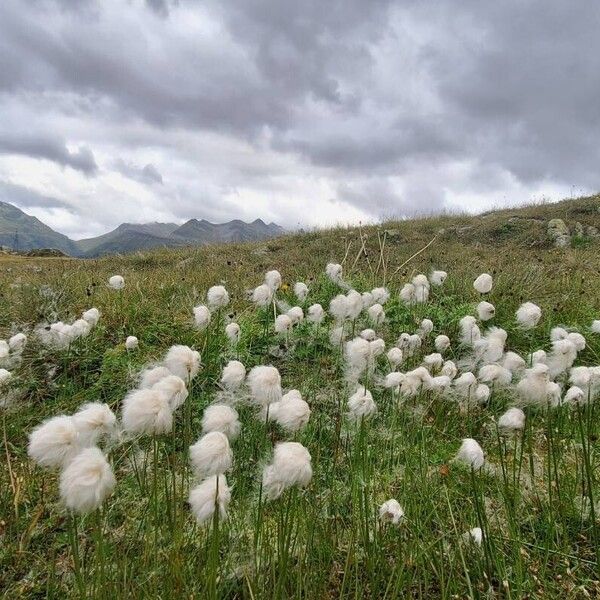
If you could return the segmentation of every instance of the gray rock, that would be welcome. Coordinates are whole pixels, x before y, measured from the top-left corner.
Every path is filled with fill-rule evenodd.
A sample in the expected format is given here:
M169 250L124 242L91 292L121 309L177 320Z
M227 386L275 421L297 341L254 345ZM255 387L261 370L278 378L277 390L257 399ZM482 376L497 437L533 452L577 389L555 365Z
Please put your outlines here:
M398 239L402 236L401 235L400 231L397 229L389 229L384 231L385 235L388 239Z
M553 219L548 223L547 230L548 235L552 240L555 247L566 247L570 245L570 233L568 227L562 219Z
M574 236L577 237L583 237L584 235L584 228L582 224L580 222L576 222L575 226L574 227Z
M587 226L585 232L586 230L586 235L589 237L599 237L600 233L597 227L593 226Z

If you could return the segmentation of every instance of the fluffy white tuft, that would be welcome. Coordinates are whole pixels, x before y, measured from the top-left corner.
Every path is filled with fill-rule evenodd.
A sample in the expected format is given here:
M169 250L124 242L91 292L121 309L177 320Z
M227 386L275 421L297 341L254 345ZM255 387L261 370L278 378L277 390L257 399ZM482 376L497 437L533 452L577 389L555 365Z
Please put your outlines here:
M492 383L498 386L509 386L512 380L512 372L504 367L497 364L488 364L481 367L478 374L479 381L486 383Z
M342 294L339 294L330 301L329 310L330 313L336 322L339 323L343 322L346 318L348 313L348 301L346 296Z
M524 430L525 420L525 414L520 408L512 407L507 410L498 420L498 429L505 434L506 434Z
M484 463L484 453L477 441L471 438L464 438L454 460L465 464L476 470L480 469Z
M82 318L87 322L93 327L98 323L100 316L100 311L96 308L92 308L82 313Z
M17 333L11 337L8 341L9 349L13 352L18 354L22 353L27 343L27 336L22 333Z
M569 332L564 328L559 326L558 326L551 329L550 336L551 341L555 341L568 338L567 337Z
M370 320L375 326L381 325L385 319L385 313L382 305L378 303L375 303L367 309L367 313Z
M128 336L126 339L125 343L125 347L128 351L132 351L137 349L139 346L139 341L137 337L135 336Z
M382 287L377 287L379 288L375 288L371 291L371 295L373 299L374 303L379 303L377 304L384 305L388 301L390 297L390 293L386 288Z
M320 324L323 320L325 316L325 312L321 305L322 304L315 303L309 307L307 315L307 320L311 322L316 324Z
M545 364L547 363L547 354L544 350L540 349L528 355L526 362L532 366L540 363Z
M353 320L357 319L361 313L363 309L363 304L362 295L355 290L350 290L346 296L346 308L347 312L346 315L348 319Z
M410 357L414 356L418 352L422 345L422 339L420 335L416 334L413 334L408 337L408 340L406 350L406 356Z
M492 363L499 362L502 358L504 354L504 348L507 338L507 332L503 329L496 327L491 327L486 332L484 337L475 341L473 345L475 362Z
M107 404L96 402L83 404L80 408L73 416L73 422L78 432L81 446L91 446L97 444L102 437L114 435L117 421L113 412Z
M525 371L525 376L517 383L516 390L524 405L536 405L543 406L547 403L548 397L549 370L548 366L542 363L537 363Z
M362 374L367 370L371 356L371 347L369 341L361 337L356 337L346 343L344 350L346 366L346 378L350 381L358 381Z
M431 285L439 287L443 285L447 277L447 272L439 270L435 270L430 273L429 280Z
M198 374L200 367L200 353L192 350L189 346L181 345L174 345L168 351L164 360L164 364L171 372L171 373L180 377L186 382L191 380Z
M228 363L223 369L221 377L221 383L224 388L231 392L239 389L245 381L246 375L246 370L244 365L239 361L233 360L228 362Z
M281 314L276 317L274 324L274 329L277 334L284 334L290 331L292 324L292 319L286 314Z
M86 337L89 333L91 331L91 327L89 323L83 319L77 319L71 326L69 335L70 335L72 339L76 339L80 337Z
M299 302L304 302L308 296L309 290L308 286L302 282L296 282L294 286L294 294Z
M428 389L438 394L442 394L446 392L450 388L452 381L450 377L446 375L439 375L430 379L427 384Z
M406 283L400 291L399 295L401 299L405 304L410 305L414 304L416 301L416 291L415 286L411 283Z
M600 334L600 320L593 320L591 325L590 327L590 331L593 333Z
M501 363L504 368L509 370L513 374L521 374L525 370L526 366L526 362L521 356L514 352L507 352L504 356Z
M229 295L225 287L221 285L215 285L208 289L207 296L207 302L209 309L213 311L224 308L228 305L230 300Z
M447 335L441 334L436 337L434 341L434 345L437 352L442 353L446 351L451 345L450 339Z
M282 396L281 383L281 378L278 370L272 366L261 366L253 367L248 376L247 381L253 401L259 406L264 407L274 402L280 401Z
M482 405L487 403L491 394L490 388L485 384L482 383L477 385L475 389L474 399L478 404Z
M343 269L341 265L336 263L330 263L326 265L325 272L327 277L334 283L339 284L343 282Z
M29 456L42 467L49 468L56 468L61 467L69 461L81 449L79 434L73 417L62 415L48 419L32 431L29 437L28 452Z
M564 372L570 369L577 357L577 349L575 345L569 338L561 340L558 340L552 343L552 349L547 358L547 366L548 364L550 378L553 379Z
M157 435L170 432L173 424L173 417L168 398L164 392L156 389L141 389L130 392L123 401L122 416L122 422L124 430L132 434L142 434Z
M470 396L475 392L477 385L477 380L475 376L472 372L465 372L453 381L454 388L458 395L464 398L468 398Z
M287 311L287 315L291 320L293 325L301 322L304 318L304 313L301 307L296 306L291 308Z
M422 274L418 274L413 278L412 283L414 287L414 301L417 303L424 303L428 302L430 286L429 281L426 276Z
M403 359L403 353L401 349L396 347L392 347L387 353L387 358L392 368L396 368L402 363Z
M368 417L372 415L377 411L377 407L373 399L371 392L361 385L352 396L351 395L348 401L348 410L349 408L348 417L352 420L359 420L364 417Z
M517 322L521 328L526 330L534 328L537 325L541 318L542 314L540 307L531 302L524 302L519 308L516 313L516 318Z
M106 498L111 495L116 485L116 481L111 467L103 453L96 447L82 449L63 470L60 477L60 495L67 508L79 513L89 513L99 508Z
M481 333L474 316L468 315L462 318L459 322L460 334L460 339L461 343L468 346L472 346L477 341L481 339Z
M212 519L217 507L220 520L225 519L227 515L227 509L231 499L231 492L224 475L216 475L206 479L192 489L189 495L188 502L192 513L199 524L204 524Z
M196 476L201 479L214 475L222 474L231 468L233 460L233 455L230 446L228 438L225 434L219 431L212 431L202 436L198 441L189 448L190 460Z
M207 328L210 323L211 319L211 313L208 307L204 305L200 305L193 308L194 320L195 325L197 329L202 330Z
M171 372L167 367L163 366L156 366L145 369L140 375L139 388L141 389L145 389L153 387L158 381L173 374Z
M260 307L265 307L271 304L273 300L273 290L266 284L261 284L253 290L251 298L253 303Z
M575 386L571 386L565 394L563 401L566 404L580 405L586 403L588 398L586 394L582 388Z
M377 338L369 342L370 346L370 355L373 360L378 356L382 355L385 351L385 341L381 338Z
M492 276L486 273L481 274L474 280L473 285L474 289L481 294L486 294L490 292L493 286L493 280Z
M264 284L268 286L271 291L274 292L278 290L281 286L282 282L282 277L279 271L275 270L272 270L265 273Z
M151 390L158 390L166 395L171 410L174 411L184 403L188 396L188 392L185 381L176 375L168 375L160 380L152 386Z
M578 366L570 369L569 380L570 383L581 388L585 388L589 387L592 377L592 372L590 368L586 366Z
M125 287L125 283L124 278L120 275L114 275L109 278L108 285L111 288L116 290L120 290L124 288Z
M444 360L440 353L433 353L428 355L423 358L423 364L430 372L434 373L438 371L443 366Z
M379 517L382 522L390 523L396 525L400 523L404 516L404 511L399 503L396 499L389 499L380 506L379 511Z
M375 303L375 300L373 296L372 292L366 291L362 293L363 308L364 310L368 309L371 305Z
M272 463L266 466L263 471L262 485L266 498L270 500L277 499L287 489L296 485L304 488L310 483L312 476L311 456L307 449L301 444L296 442L282 442L276 444Z
M406 379L406 375L402 373L398 372L392 372L385 376L384 381L384 387L387 389L396 389L400 387Z
M450 379L454 379L458 373L458 369L455 363L450 360L444 362L439 374L448 376Z
M434 327L433 323L430 319L426 318L421 321L418 332L419 336L424 339L433 331Z
M572 343L575 347L578 352L585 350L586 346L586 342L585 337L581 334L577 332L572 332L568 334L566 339Z
M494 305L486 301L483 301L478 304L476 308L479 320L483 321L487 321L491 319L495 316L495 309Z
M202 433L205 434L216 431L224 434L231 442L238 437L241 427L237 411L233 408L223 404L214 404L206 408L203 414L202 423Z
M225 328L225 333L228 339L230 344L234 345L234 346L238 344L240 337L241 329L238 323L234 322L230 322L232 323L227 324Z
M284 395L280 401L271 405L273 412L272 418L285 430L292 433L298 431L306 426L310 418L311 411L307 402L303 400L299 390L291 390Z
M429 372L426 368L421 366L411 371L407 372L401 385L401 394L405 397L413 397L419 394L424 389L430 389L432 385L432 378Z
M2 368L0 368L0 386L1 386L9 382L12 377L12 376L11 372L6 369Z
M359 333L360 337L368 341L372 341L376 339L377 337L377 333L372 329L368 328L363 330Z

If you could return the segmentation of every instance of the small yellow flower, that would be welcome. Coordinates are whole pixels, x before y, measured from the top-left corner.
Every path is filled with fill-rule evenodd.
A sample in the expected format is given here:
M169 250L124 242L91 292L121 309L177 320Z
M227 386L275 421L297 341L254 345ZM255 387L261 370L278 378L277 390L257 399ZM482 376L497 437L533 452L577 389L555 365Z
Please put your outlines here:
M289 285L287 283L283 283L281 286L281 290L284 292L287 292L289 289Z

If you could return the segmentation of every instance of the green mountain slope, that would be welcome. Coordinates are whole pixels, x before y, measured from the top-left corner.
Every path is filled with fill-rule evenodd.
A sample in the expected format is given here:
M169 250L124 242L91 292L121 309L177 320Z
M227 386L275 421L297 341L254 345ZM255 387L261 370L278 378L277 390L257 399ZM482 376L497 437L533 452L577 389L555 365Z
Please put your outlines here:
M78 254L76 244L66 236L53 230L35 217L28 215L16 207L6 202L0 202L0 245L21 251L42 248L54 248L71 255Z

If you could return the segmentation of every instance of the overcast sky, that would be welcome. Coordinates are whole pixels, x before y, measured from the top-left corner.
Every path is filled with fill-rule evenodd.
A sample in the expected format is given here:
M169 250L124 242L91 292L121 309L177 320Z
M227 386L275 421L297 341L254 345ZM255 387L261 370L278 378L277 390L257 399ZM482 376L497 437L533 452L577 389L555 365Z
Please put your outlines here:
M287 227L316 226L460 209L473 211L600 190L600 3L591 1L368 0L0 0L0 200L10 201L74 238L100 234L125 221L183 221L193 217L219 222L235 219L274 221Z

